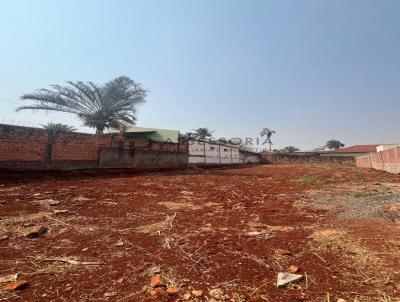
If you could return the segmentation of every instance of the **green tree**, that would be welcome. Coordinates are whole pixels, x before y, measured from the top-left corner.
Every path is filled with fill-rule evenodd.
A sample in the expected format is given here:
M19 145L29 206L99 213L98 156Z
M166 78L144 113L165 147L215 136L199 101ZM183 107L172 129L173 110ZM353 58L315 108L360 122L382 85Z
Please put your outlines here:
M332 140L327 141L325 145L326 148L330 150L336 150L340 148L345 146L345 144L344 144L338 140L336 140L332 139Z
M116 127L119 131L119 132L123 134L127 132L127 130L128 130L134 126L133 124L125 122L121 121L123 122L119 122L115 125Z
M192 132L187 132L183 134L179 133L179 138L182 139L194 139L195 137L194 133Z
M45 125L42 125L42 127L49 131L49 133L55 134L58 133L71 133L76 131L77 129L72 126L67 125L59 123L53 123L51 122Z
M136 106L144 102L147 95L147 90L143 89L140 84L135 82L128 77L124 76L120 76L102 85L98 85L91 82L67 82L67 85L52 85L50 89L40 89L33 93L22 95L20 99L32 101L37 104L18 107L17 111L30 109L31 110L56 111L71 113L77 115L83 122L85 126L96 128L96 134L102 134L105 128L114 127L123 122L127 123L134 124L136 120Z
M300 149L294 146L288 146L286 147L281 150L282 152L286 152L290 153L300 151Z
M214 131L209 130L207 127L202 127L204 128L200 128L194 129L194 133L193 133L195 138L200 139L204 139L211 138Z

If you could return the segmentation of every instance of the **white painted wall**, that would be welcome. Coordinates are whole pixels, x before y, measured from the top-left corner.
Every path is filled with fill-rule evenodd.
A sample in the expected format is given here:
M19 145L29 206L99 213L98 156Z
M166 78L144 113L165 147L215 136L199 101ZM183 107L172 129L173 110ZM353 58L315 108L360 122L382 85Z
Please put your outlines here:
M392 148L400 146L400 144L384 144L377 146L376 149L377 152L381 152Z
M219 144L211 142L205 142L201 141L191 140L189 143L189 163L196 164L235 164L240 162L239 152L238 148Z

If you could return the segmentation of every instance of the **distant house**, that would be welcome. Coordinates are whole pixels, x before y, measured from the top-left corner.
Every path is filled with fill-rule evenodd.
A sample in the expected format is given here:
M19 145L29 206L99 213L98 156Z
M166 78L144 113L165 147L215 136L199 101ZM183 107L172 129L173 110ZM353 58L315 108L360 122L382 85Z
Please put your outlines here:
M392 148L399 147L400 147L400 144L381 144L383 145L379 145L376 149L377 152L381 152Z
M377 152L377 147L381 145L377 144L369 144L367 145L355 145L348 147L341 148L336 150L326 151L320 153L321 156L333 156L331 155L340 156L353 156L355 157L365 155L371 153Z
M153 141L162 142L167 142L178 143L179 137L179 131L175 130L163 129L151 128L137 127L133 127L131 128L130 128L125 131L125 135L128 137L135 137L146 138ZM108 132L111 133L117 133L120 131L117 129L110 128Z

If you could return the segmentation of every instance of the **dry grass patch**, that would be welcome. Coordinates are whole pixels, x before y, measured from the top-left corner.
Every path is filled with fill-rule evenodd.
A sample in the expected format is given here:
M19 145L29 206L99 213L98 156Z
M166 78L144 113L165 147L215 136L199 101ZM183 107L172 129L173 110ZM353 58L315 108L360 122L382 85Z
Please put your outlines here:
M40 200L36 200L32 202L35 204L36 204L47 207L58 205L60 204L60 201L52 199L44 199Z
M170 227L168 219L164 221L162 221L137 227L135 229L137 232L147 234L151 234L168 229Z
M80 225L78 226L73 226L74 230L80 234L86 235L89 234L102 233L102 230L103 228L97 226L89 225ZM67 231L68 231L68 227L66 230ZM66 229L62 229L64 230Z
M345 263L348 263L360 270L366 271L371 268L377 269L383 267L382 260L379 258L371 251L354 240L343 230L330 228L315 231L311 236L312 240L311 245L312 245L312 249L318 253L330 253L341 256L345 261Z
M158 204L166 207L171 210L179 210L186 209L195 210L216 205L216 204L211 202L199 204L196 204L196 205L190 202L185 202L159 202Z
M13 226L25 224L34 224L45 221L48 221L53 214L52 212L39 212L37 213L23 214L12 216L3 216L3 217L0 221L0 226Z
M73 201L90 201L93 199L83 196L80 196L73 198ZM129 196L129 193L124 193L124 195L128 194ZM115 195L117 195L116 193Z
M34 226L39 226L41 225L45 227L49 225L48 221L54 218L50 217L54 214L50 212L41 212L37 213L27 214L23 214L12 216L3 216L0 222L0 237L7 236L11 234L22 236L26 236L28 231Z
M259 236L261 235L266 237L269 238L273 237L277 232L288 232L294 229L293 227L289 226L279 226L264 224L256 221L252 221L248 223L248 225L249 229L244 229L244 234L248 236Z
M10 187L8 188L0 188L0 192L2 193L11 192L15 191L21 187Z
M193 205L192 203L188 202L159 202L158 204L166 207L169 209L173 210L190 209L197 209L201 208L201 207Z
M392 301L390 300L379 300L376 290L379 288L383 294L386 291L393 291L387 286L393 282L395 274L392 267L385 267L385 260L378 255L349 236L349 234L343 230L331 228L318 230L312 234L311 251L316 256L322 260L320 261L326 262L325 258L333 255L340 258L336 263L328 262L332 266L339 271L343 279L347 281L352 280L370 288L364 293L368 294L368 298L364 299L364 294L360 295L360 299L354 301Z
M211 226L209 226L205 225L207 226L202 226L197 229L199 233L213 233L215 232L215 228Z

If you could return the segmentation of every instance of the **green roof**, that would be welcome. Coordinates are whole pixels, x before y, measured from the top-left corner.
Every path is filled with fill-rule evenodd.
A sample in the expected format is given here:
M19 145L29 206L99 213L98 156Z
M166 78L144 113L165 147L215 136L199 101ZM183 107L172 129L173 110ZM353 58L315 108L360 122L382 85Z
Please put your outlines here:
M152 128L137 127L134 127L127 129L125 133L128 135L131 133L133 135L138 136L142 136L154 141L178 143L179 131L175 130L162 129ZM117 129L111 128L107 131L110 133L116 133L120 131Z

